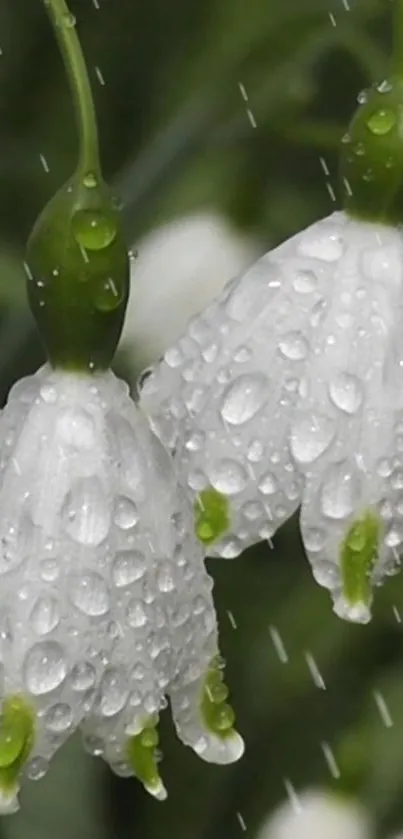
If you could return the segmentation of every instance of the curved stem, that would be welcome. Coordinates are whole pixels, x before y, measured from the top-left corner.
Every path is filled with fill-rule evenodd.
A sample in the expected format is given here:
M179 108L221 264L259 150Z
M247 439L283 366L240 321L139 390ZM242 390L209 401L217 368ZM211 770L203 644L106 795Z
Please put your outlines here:
M96 115L88 73L80 42L76 32L74 16L70 13L65 0L43 0L55 32L68 76L75 105L79 132L80 147L78 168L83 174L90 173L100 174L100 161L98 135Z
M395 5L393 27L393 39L394 43L393 52L393 69L397 77L403 80L403 0L395 0Z

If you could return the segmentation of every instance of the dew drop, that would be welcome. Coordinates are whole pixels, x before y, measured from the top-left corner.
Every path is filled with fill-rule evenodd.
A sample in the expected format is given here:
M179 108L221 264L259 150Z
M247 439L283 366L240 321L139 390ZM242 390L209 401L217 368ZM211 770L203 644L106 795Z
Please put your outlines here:
M62 516L66 531L71 538L83 545L97 546L105 539L109 532L111 520L110 505L99 480L95 477L78 479L66 497L62 511Z
M390 109L378 109L367 121L367 128L374 134L380 136L388 134L396 124L396 113Z
M262 374L258 373L254 375L245 374L239 377L228 387L224 394L220 412L224 422L234 425L241 425L252 419L265 403L268 397L268 382L266 377Z
M55 598L47 595L39 596L31 612L30 621L35 632L40 635L44 635L50 632L58 625L60 617L58 601Z
M62 734L69 730L73 721L73 713L71 707L66 703L57 703L49 708L45 716L45 724L48 730L56 734Z
M172 592L175 588L175 581L173 575L173 570L168 562L164 562L159 566L157 574L157 584L158 588L161 593L165 593Z
M133 551L127 550L118 552L114 561L112 573L114 583L118 587L125 587L140 579L144 575L146 568L146 559L143 553L139 551Z
M70 29L75 27L76 23L76 19L74 15L70 12L68 11L63 14L61 20L62 20L62 24L65 28Z
M54 582L58 577L60 573L59 562L54 558L49 558L41 561L39 567L39 572L41 579L45 582Z
M308 343L300 331L291 331L282 337L279 341L278 346L283 356L289 360L297 361L302 360L307 356L309 348Z
M93 172L89 172L84 175L83 182L84 186L90 189L96 188L98 185L98 180L96 174Z
M343 251L343 240L339 233L335 232L333 226L329 230L319 225L303 233L298 245L298 252L303 256L327 262L333 262L337 261L342 257Z
M138 520L138 513L136 505L131 499L125 496L118 496L115 504L114 521L117 526L123 530L127 530L135 526Z
M124 295L124 290L122 285L117 286L113 278L110 277L100 284L94 296L94 304L97 309L102 312L107 312L115 310L122 302Z
M291 429L290 436L290 448L293 456L298 463L302 465L307 465L312 463L320 457L330 446L335 436L335 427L333 421L324 415L307 414L309 415L298 418Z
M271 472L267 472L262 478L259 483L258 488L260 492L264 495L271 495L275 493L278 489L278 485L276 477Z
M78 692L84 692L90 689L94 686L96 678L96 672L92 664L86 661L82 661L75 664L71 672L71 685L72 689Z
M319 528L313 527L309 527L303 530L303 540L305 547L308 551L315 552L321 551L324 547L326 539L326 535L325 531Z
M103 250L111 245L115 239L117 234L117 230L115 222L100 211L87 209L77 210L72 219L72 226L73 234L79 246L85 250L94 251Z
M342 519L350 515L356 507L359 500L360 492L360 480L352 465L346 461L342 461L329 467L325 474L320 493L320 503L323 514L328 517L334 519Z
M107 717L113 716L122 710L128 697L128 686L124 675L118 668L111 668L107 669L102 679L100 687L100 694L99 711L102 716Z
M129 624L132 628L139 628L144 627L147 622L147 616L145 611L143 602L141 600L133 599L129 601L127 608L127 620Z
M317 285L317 278L315 273L311 270L299 270L295 275L293 282L293 286L295 290L299 293L303 294L307 294L312 293L315 289Z
M214 489L225 495L235 495L243 490L247 482L247 474L240 464L230 459L222 459L215 464L211 469L210 474L210 482Z
M73 604L84 614L93 617L101 616L108 612L110 603L108 588L103 578L100 574L93 572L88 572L79 577L73 578L70 583L70 598Z
M29 761L27 765L26 771L27 777L31 780L39 780L43 778L48 770L49 764L45 758L38 756Z
M61 645L54 641L44 641L33 646L29 651L25 659L24 666L24 676L26 685L29 692L35 696L39 696L55 690L64 680L66 676L67 670L65 654Z
M356 413L362 404L363 398L363 387L358 378L354 375L346 373L341 373L329 383L329 394L332 401L335 406L344 412L351 415Z

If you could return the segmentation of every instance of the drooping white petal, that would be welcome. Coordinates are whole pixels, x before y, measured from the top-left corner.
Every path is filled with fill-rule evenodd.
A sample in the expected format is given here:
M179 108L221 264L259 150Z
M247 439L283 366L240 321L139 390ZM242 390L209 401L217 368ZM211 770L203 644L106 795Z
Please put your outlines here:
M402 278L403 240L398 230L350 221L344 228L343 253L335 269L333 283L324 299L321 317L314 335L306 375L306 387L296 406L291 427L291 450L296 461L306 477L301 516L302 536L317 581L332 590L336 611L340 616L362 621L368 620L370 602L349 601L343 589L342 555L344 542L355 522L359 523L362 545L365 546L363 521L370 513L378 521L377 558L366 572L373 582L396 567L399 523L394 515L386 525L382 519L388 507L392 489L388 477L399 465L399 454L396 450L393 427L398 421L397 411L402 402L400 360L403 356L399 322L402 308ZM351 539L353 550L349 562L362 560L357 531L353 529Z
M103 755L117 772L127 775L127 743L164 708L169 691L182 702L182 690L205 678L212 659L217 653L217 630L210 581L204 567L202 550L194 536L192 511L186 498L180 495L172 460L128 395L128 388L110 372L91 376L54 372L47 367L20 383L12 391L0 421L4 432L0 449L0 698L7 702L0 717L0 789L4 794L2 769L12 746L29 762L26 769L29 778L41 778L53 753L78 725L82 725L88 750ZM204 729L200 714L203 696L201 687L193 696L192 715ZM158 797L164 796L158 774L150 781L150 790ZM182 738L196 748L200 729L193 735L187 729ZM174 706L175 720L182 719L183 706ZM3 755L1 737L9 750ZM24 740L21 733L24 724L28 732Z
M301 496L301 477L290 452L290 427L299 396L306 388L306 373L313 338L324 300L332 285L336 264L343 252L342 237L347 218L340 213L296 236L258 261L243 277L230 283L224 294L199 317L190 323L185 337L166 353L164 360L143 383L140 396L143 407L151 415L154 428L164 443L174 451L182 480L194 498L209 485L229 499L230 530L209 552L229 557L236 555L252 543L271 536L299 505ZM312 444L319 450L324 445L323 430Z

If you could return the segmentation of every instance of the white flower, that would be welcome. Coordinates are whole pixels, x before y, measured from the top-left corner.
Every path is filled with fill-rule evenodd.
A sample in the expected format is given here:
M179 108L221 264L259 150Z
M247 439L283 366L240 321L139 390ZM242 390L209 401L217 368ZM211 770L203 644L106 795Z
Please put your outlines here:
M363 807L356 802L344 799L325 790L317 789L305 791L298 796L298 809L289 801L284 801L268 819L258 833L258 839L371 839L372 830L368 814Z
M393 571L403 543L403 236L400 229L353 220L341 212L317 223L261 258L243 277L230 283L216 302L190 323L185 336L165 354L164 360L144 382L140 399L163 443L174 452L182 482L193 499L206 510L201 526L209 536L221 535L208 552L225 557L234 557L250 544L271 537L301 504L302 538L317 581L331 590L338 615L365 623L370 618L371 585ZM227 533L216 510L220 497L222 516L227 502ZM209 499L206 494L208 486L216 493Z
M227 694L217 659L217 627L211 591L212 583L204 568L202 552L192 533L192 512L178 489L170 458L149 428L146 418L130 399L127 386L110 372L90 375L53 371L47 366L14 386L0 420L0 693L3 705L0 726L0 812L15 807L21 768L32 778L42 777L54 752L79 725L84 732L87 750L103 756L120 775L136 774L157 798L166 796L154 758L158 713L169 697L178 735L206 760L225 763L239 758L243 742L233 729L233 713L225 701Z
M139 256L132 261L132 290L127 311L122 340L122 347L128 350L138 370L156 361L171 344L179 338L190 317L202 310L222 289L231 278L237 275L252 263L258 254L257 244L249 238L236 232L221 214L213 212L199 212L167 223L148 234L136 247Z

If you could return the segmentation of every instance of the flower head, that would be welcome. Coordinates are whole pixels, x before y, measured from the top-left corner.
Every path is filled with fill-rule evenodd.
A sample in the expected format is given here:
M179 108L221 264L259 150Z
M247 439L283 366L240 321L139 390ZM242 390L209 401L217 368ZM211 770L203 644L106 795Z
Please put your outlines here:
M130 399L126 385L109 372L91 375L54 371L47 366L15 385L1 417L0 484L0 612L1 620L0 647L2 715L0 722L0 809L15 809L19 775L23 767L31 779L44 775L49 759L75 728L82 726L85 745L92 753L102 755L119 774L136 774L156 797L166 796L155 760L158 715L169 697L178 735L207 761L228 762L241 756L242 740L233 730L233 717L219 664L216 621L211 591L212 583L204 568L202 552L191 532L192 512L178 489L172 463L143 416Z
M352 799L345 799L327 790L318 788L305 790L297 797L298 806L293 802L285 801L271 814L259 831L258 839L320 839L340 839L370 839L373 835L373 828L369 814L362 805Z
M188 320L210 303L212 299L220 293L227 281L253 263L258 254L257 242L236 232L220 214L215 212L200 212L168 222L154 230L138 243L138 257L132 261L133 293L129 301L122 337L122 347L131 353L137 372L160 358L166 349L179 338L186 326Z
M166 353L163 361L143 383L141 401L162 441L174 453L181 479L196 507L196 528L212 554L233 558L251 543L271 537L301 504L301 535L317 581L331 590L338 615L365 623L370 617L371 585L394 570L403 541L403 346L401 337L403 237L399 229L384 225L357 221L340 212L315 224L263 257L245 275L229 284L220 298L189 324L186 335Z

